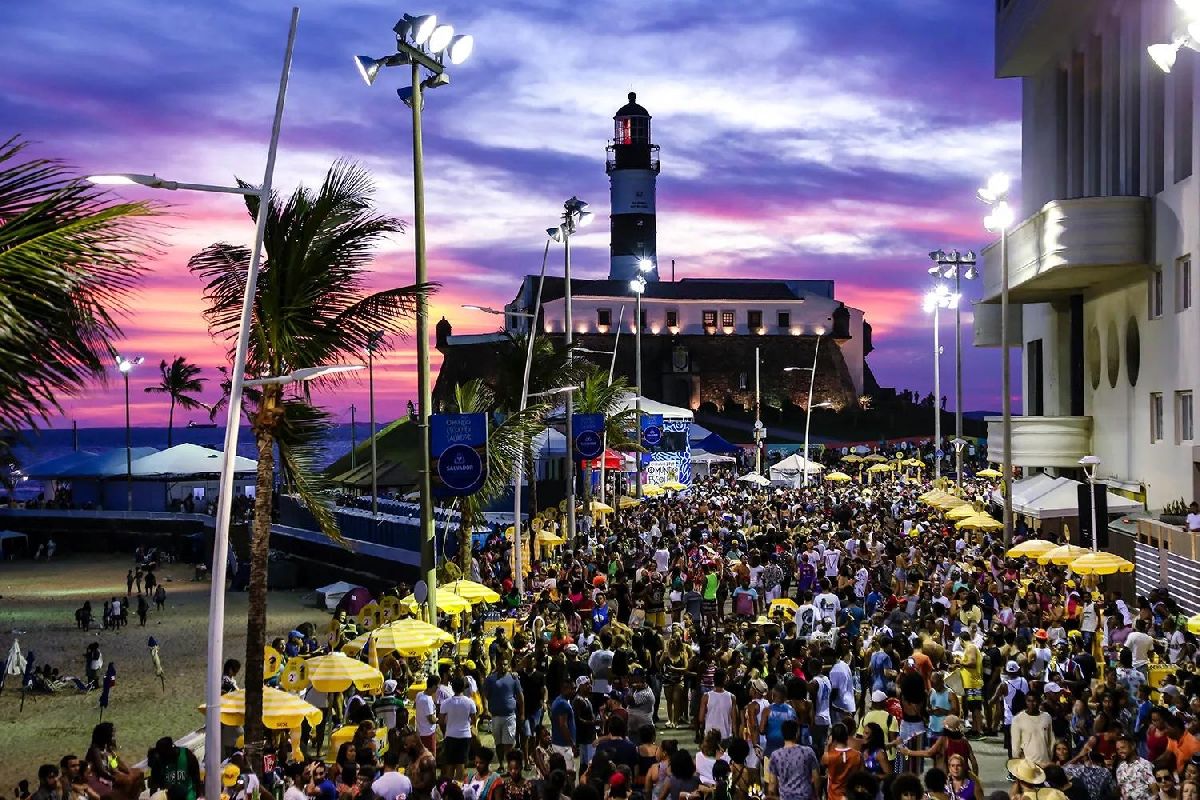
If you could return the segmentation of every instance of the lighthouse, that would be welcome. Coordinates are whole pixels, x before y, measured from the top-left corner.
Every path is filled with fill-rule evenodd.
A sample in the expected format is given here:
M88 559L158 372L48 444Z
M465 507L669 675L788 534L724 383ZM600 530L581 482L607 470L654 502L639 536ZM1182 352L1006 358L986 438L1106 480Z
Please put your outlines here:
M610 280L629 281L639 274L649 281L658 281L655 205L656 179L660 169L659 148L651 140L651 117L647 110L636 102L636 94L630 91L627 104L618 110L614 117L614 137L607 149L606 170L610 179L611 236L610 243ZM648 262L650 270L644 269Z

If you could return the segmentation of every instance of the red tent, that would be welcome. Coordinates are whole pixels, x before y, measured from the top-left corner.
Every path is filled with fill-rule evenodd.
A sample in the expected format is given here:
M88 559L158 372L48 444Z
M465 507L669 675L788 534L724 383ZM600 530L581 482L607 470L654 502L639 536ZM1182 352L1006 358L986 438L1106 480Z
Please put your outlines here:
M605 451L603 458L603 465L606 470L616 470L621 468L623 461L622 453L609 449ZM598 458L585 463L591 469L600 469L600 459Z

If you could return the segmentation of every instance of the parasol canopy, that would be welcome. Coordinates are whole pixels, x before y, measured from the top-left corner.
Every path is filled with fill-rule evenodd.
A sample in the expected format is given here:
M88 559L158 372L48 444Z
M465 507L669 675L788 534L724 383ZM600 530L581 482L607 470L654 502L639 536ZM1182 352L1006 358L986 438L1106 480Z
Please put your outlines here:
M676 480L671 480L661 484L661 488L672 491L682 491L688 488L688 486Z
M1006 556L1010 558L1016 558L1029 557L1036 558L1047 553L1057 547L1053 542L1039 539L1029 539L1011 548L1007 551Z
M1128 560L1107 552L1090 552L1070 562L1069 569L1079 575L1107 575L1117 573L1128 573L1134 571L1134 564Z
M537 535L537 540L540 545L547 546L557 546L565 543L566 539L550 531L543 531Z
M500 595L488 586L474 581L463 579L444 584L439 587L439 593L444 590L454 593L474 605L482 603L495 603L500 601Z
M757 472L751 472L736 478L740 482L751 483L756 485L763 486L770 484L770 479Z
M848 463L852 464L861 463L863 460L863 458L855 454L849 454L842 457L841 460L844 463Z
M1064 544L1056 547L1037 557L1038 563L1044 565L1052 563L1058 565L1066 565L1091 552L1089 548L1071 544Z
M867 470L868 473L880 473L892 471L892 466L888 463L876 463Z
M343 692L352 685L361 690L370 691L382 690L383 676L379 670L339 652L329 654L312 658L307 661L308 680L316 690L324 692Z
M841 483L842 482L847 482L853 480L851 476L839 471L834 471L825 475L824 477L826 481Z
M963 504L952 508L946 513L946 518L955 521L966 519L976 515L975 509L968 503Z
M635 497L623 496L618 499L618 507L622 509L632 508L638 505L642 502Z
M323 712L295 695L264 685L263 692L263 723L266 728L273 730L293 729L299 728L304 720L314 727L321 722ZM243 725L245 721L245 689L240 689L221 696L220 715L222 724L233 726ZM198 710L205 712L206 706L200 705Z
M365 646L369 637L375 637L373 646L384 653L397 652L405 656L419 656L439 648L441 644L453 641L453 636L432 625L417 619L401 619L379 629L373 633L363 634L342 647L344 653L360 653Z
M955 524L956 529L967 529L988 531L1003 530L1004 524L987 515L983 514L977 514L961 520Z
M988 467L975 473L977 477L980 477L988 479L995 479L1003 477L1003 473L993 468Z
M467 612L471 610L471 603L453 592L445 591L436 591L436 601L438 610L444 613L455 614ZM416 600L414 595L411 594L401 599L401 603L414 613L420 605Z
M881 463L889 461L886 457L877 453L872 453L862 458L863 462Z
M657 497L663 495L666 491L661 487L654 484L647 484L642 487L642 495L650 497Z
M613 508L607 504L594 499L590 504L590 509L589 513L596 514L603 514L612 513ZM581 512L584 510L582 505L578 508Z

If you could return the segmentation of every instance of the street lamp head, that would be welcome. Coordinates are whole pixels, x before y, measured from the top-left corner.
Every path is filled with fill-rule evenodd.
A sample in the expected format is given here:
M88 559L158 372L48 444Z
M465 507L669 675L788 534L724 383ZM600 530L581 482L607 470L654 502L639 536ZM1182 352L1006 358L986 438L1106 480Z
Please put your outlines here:
M365 83L369 86L373 84L378 75L379 71L385 64L385 59L378 59L367 56L360 55L355 57L355 63L358 70Z
M397 89L397 94L404 104L410 108L412 108L414 91L413 87L402 87ZM422 95L422 102L421 100L422 109L424 109L424 95Z
M545 229L548 237L554 241L560 243L563 241L564 235L564 231L562 225Z
M1101 462L1101 458L1094 455L1086 455L1078 460L1079 465L1086 467L1093 467L1098 466Z
M993 208L992 213L985 217L984 222L985 228L990 232L1000 232L1008 229L1012 224L1014 220L1014 213L1006 201L1000 201Z
M416 16L405 14L402 20L403 28L399 22L395 29L398 36L403 32L409 36L411 41L414 45L421 46L425 44L437 27L437 16L432 14Z
M445 72L440 72L435 74L431 75L422 82L422 87L432 89L450 84L450 74Z
M1147 49L1148 54L1157 67L1164 73L1170 73L1175 65L1180 46L1178 43L1159 43L1149 46Z
M647 257L641 257L638 262L638 268L640 271L645 273L650 272L654 269L654 264L653 260Z
M791 366L783 368L783 372L804 371L810 371L814 368L810 366Z
M153 175L127 173L125 174L100 174L87 176L86 180L96 185L142 185L156 188L164 183L161 179Z
M928 273L932 276L938 276L941 271L941 267L936 263L927 268Z
M437 25L428 37L427 47L430 52L434 54L440 53L447 48L454 36L454 31L453 26L446 24Z
M638 295L643 294L646 288L646 282L640 275L630 281L630 287L633 292Z
M936 263L941 263L945 259L946 255L944 251L940 249L932 251L930 251L929 254L930 259Z
M447 56L451 63L456 65L461 64L467 60L473 52L474 42L473 36L468 34L454 36L449 45L447 51Z
M140 356L131 359L127 359L120 355L116 355L115 359L118 369L121 373L126 374L130 372L134 367L144 363L144 357Z
M576 214L578 227L584 227L589 224L594 216L592 212L584 210L581 210Z

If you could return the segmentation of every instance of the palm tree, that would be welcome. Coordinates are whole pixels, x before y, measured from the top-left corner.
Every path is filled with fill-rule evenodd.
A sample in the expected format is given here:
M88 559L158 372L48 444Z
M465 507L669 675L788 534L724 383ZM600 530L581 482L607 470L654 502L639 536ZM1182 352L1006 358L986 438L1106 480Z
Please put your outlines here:
M196 365L187 361L184 356L178 356L169 364L164 359L160 363L160 383L156 386L146 387L144 392L166 394L170 399L167 448L173 447L173 418L176 404L186 410L207 409L207 405L189 395L203 391L207 378L198 377L202 370Z
M60 397L80 392L92 379L103 379L112 362L112 341L122 333L116 319L124 312L126 299L143 274L145 258L158 250L158 243L146 232L146 219L157 212L147 203L111 203L89 184L72 176L62 163L49 159L21 157L26 144L15 136L0 145L0 302L0 430L32 427L60 410Z
M372 200L374 187L369 175L358 166L340 160L330 168L318 190L299 187L289 198L272 197L266 228L265 257L258 278L247 363L250 375L281 375L302 367L359 361L376 331L384 331L385 345L406 334L404 326L429 287L406 286L365 295L366 276L374 248L389 235L403 230L399 220L376 213ZM316 468L319 441L329 426L329 416L310 403L310 383L289 388L270 384L247 394L246 413L255 437L258 459L254 519L251 534L245 674L252 677L247 682L245 742L253 748L262 744L262 682L254 677L262 674L266 636L267 574L276 448L282 480L290 485L327 535L340 541L335 515L321 474ZM212 335L234 341L238 331L250 249L220 242L206 248L189 261L191 271L205 281L206 317ZM256 217L259 203L255 196L245 197L250 218ZM340 384L337 376L321 381L325 386Z

